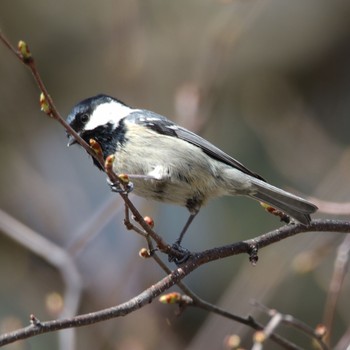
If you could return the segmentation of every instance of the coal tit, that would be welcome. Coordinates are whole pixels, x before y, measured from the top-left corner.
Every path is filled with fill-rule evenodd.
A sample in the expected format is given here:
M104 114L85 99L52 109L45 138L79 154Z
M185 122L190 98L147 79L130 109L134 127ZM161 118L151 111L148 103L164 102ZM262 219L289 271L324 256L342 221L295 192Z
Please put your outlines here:
M180 243L183 235L193 219L203 205L212 198L227 195L243 195L268 204L286 214L305 225L310 224L310 214L315 212L317 208L314 204L269 184L260 176L253 172L212 144L194 133L151 111L140 109L133 109L115 98L101 94L84 100L77 104L68 116L67 121L76 132L88 143L90 139L96 140L102 148L104 158L114 153L115 159L113 168L116 174L127 173L134 185L134 193L145 198L184 206L190 211L190 217L177 242ZM68 146L76 143L74 138L68 135L69 139ZM94 159L95 166L101 168L100 164Z

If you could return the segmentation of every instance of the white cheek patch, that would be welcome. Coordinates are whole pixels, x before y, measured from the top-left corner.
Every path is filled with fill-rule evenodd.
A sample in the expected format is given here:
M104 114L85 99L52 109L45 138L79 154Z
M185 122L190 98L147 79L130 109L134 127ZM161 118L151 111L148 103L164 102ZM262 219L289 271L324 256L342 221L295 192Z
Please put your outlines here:
M114 101L110 101L112 102L102 104L96 107L96 108L91 115L89 120L84 129L87 130L92 130L99 126L107 124L109 122L117 126L120 120L125 117L133 111L135 111L129 107Z

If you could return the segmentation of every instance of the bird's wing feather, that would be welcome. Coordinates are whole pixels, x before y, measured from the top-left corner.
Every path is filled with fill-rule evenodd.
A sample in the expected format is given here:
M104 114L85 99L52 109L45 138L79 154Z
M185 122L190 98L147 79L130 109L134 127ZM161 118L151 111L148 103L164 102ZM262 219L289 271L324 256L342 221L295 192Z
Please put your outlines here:
M166 118L153 112L143 110L142 113L136 111L132 113L127 117L129 122L131 122L144 125L145 127L149 128L158 133L165 135L177 137L202 149L205 153L211 157L235 168L251 176L259 179L265 181L261 176L251 171L242 164L203 138L188 130L175 124Z

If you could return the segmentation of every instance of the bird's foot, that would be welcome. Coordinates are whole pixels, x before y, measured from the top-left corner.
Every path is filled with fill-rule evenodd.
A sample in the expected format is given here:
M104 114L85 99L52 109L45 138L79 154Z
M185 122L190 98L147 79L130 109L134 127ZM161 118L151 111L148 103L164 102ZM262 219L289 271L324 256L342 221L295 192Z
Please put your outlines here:
M177 265L180 265L188 260L191 255L190 251L185 248L182 247L180 243L178 241L174 243L171 248L179 254L174 255L170 254L169 253L168 260L169 262L173 262Z
M121 182L113 183L108 177L107 181L112 191L118 193L122 193L127 194L131 192L133 192L132 191L134 187L132 182L125 183L119 183Z

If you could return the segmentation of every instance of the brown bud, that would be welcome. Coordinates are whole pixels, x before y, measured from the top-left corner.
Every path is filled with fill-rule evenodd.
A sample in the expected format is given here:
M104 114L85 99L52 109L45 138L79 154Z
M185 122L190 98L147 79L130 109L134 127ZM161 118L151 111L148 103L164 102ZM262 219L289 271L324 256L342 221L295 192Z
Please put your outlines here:
M273 207L266 203L262 202L260 202L260 205L268 212L274 215L279 217L281 220L282 221L288 223L290 222L290 219L288 215L287 215L283 212Z
M232 335L228 335L224 340L224 348L228 350L231 350L236 349L240 346L241 340L239 336L234 334Z
M25 41L20 40L18 43L18 50L21 55L24 62L27 63L31 62L33 58L28 46Z
M151 217L147 216L146 217L145 215L144 220L150 228L153 228L154 226L154 221Z
M113 165L115 158L115 156L114 155L111 155L107 156L105 160L105 165L104 163L106 171L112 171L113 169Z
M103 153L102 149L100 145L96 140L91 138L90 140L89 138L89 144L91 148L98 156L102 156L103 154Z
M40 103L41 111L42 111L48 115L52 116L51 115L52 111L50 106L43 92L40 95Z
M143 258L147 258L151 257L151 253L150 253L149 249L143 248L141 250L140 248L139 255L139 256Z
M256 332L255 332L253 337L254 341L255 342L260 344L264 342L266 340L266 336L264 332L265 331L258 331Z
M179 303L177 302L181 301L181 294L177 292L170 292L172 293L165 294L161 296L160 295L159 302L160 302L164 304L170 304Z
M318 337L322 338L327 334L327 330L326 326L322 324L318 324L316 328L315 329L315 333Z

